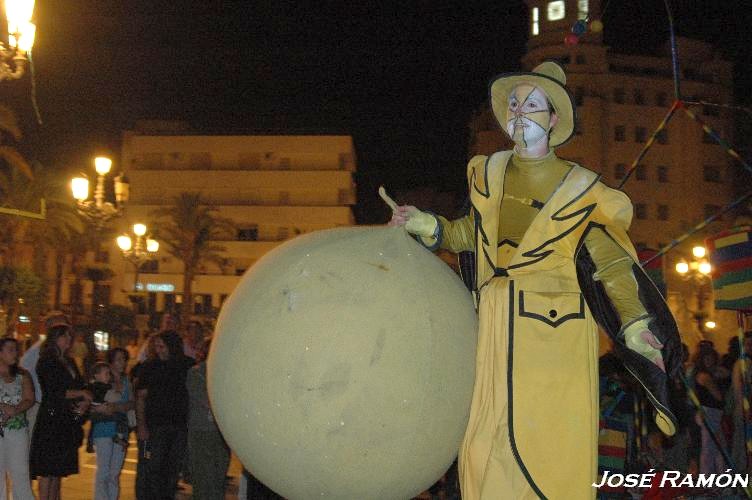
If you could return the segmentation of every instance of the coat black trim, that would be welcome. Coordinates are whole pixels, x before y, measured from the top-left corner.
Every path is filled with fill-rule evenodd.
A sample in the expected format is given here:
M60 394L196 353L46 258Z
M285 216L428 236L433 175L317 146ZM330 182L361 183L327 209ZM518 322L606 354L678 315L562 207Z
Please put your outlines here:
M514 281L510 280L509 284L508 339L507 365L508 415L508 435L512 452L517 463L521 471L531 487L538 496L542 499L547 499L531 476L521 457L517 448L514 434L513 389L513 364L514 342L515 304Z

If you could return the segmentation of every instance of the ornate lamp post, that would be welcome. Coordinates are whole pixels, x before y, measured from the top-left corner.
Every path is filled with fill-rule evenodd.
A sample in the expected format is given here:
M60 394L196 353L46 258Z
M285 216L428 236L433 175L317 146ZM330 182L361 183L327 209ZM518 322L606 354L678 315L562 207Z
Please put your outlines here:
M106 157L95 157L94 162L98 178L93 200L89 200L89 181L84 175L71 180L71 188L73 196L76 200L79 213L91 221L97 229L101 229L111 219L122 214L123 208L129 197L129 185L122 174L115 177L114 181L115 203L105 200L105 178L111 169L112 160Z
M131 263L135 267L134 282L134 292L140 292L138 278L141 266L146 262L154 259L159 248L159 241L146 236L147 230L147 226L141 223L135 223L132 228L135 239L127 234L116 237L116 242L122 253L123 257Z
M0 42L0 80L19 79L25 72L26 63L34 42L36 27L31 21L35 0L5 0L5 10L9 36L7 44Z
M716 326L715 321L708 319L709 315L705 310L705 304L707 297L706 285L710 284L710 275L712 272L712 267L710 263L707 259L707 250L702 246L696 246L692 248L692 257L690 260L682 259L676 263L675 268L678 274L685 280L691 282L697 291L697 310L691 312L701 333L705 334L707 330L713 330Z

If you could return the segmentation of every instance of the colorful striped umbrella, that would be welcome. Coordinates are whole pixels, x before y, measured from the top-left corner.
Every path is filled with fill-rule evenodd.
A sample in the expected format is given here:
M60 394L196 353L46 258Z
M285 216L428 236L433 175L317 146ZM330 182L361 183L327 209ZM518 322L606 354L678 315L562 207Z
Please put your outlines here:
M741 311L752 310L752 226L744 226L725 231L706 240L710 261L713 267L713 285L716 309L727 309Z

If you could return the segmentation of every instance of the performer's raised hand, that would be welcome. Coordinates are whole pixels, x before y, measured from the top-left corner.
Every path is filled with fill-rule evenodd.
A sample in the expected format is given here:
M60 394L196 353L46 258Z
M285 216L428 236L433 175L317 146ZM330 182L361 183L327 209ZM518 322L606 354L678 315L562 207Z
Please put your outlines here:
M405 205L399 206L386 192L382 185L379 189L379 195L392 210L392 217L388 224L390 226L397 226L404 227L409 233L428 238L434 237L438 222L434 216L428 213L422 211L411 205Z

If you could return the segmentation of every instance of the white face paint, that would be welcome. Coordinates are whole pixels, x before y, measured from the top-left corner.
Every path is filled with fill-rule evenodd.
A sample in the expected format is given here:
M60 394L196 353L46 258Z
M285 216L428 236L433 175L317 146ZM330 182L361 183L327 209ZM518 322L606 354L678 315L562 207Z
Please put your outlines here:
M549 107L546 95L540 88L527 84L522 84L515 87L510 94L508 102L506 132L519 148L526 149L536 145L543 141L548 142L549 132L553 125L552 120L552 113Z

